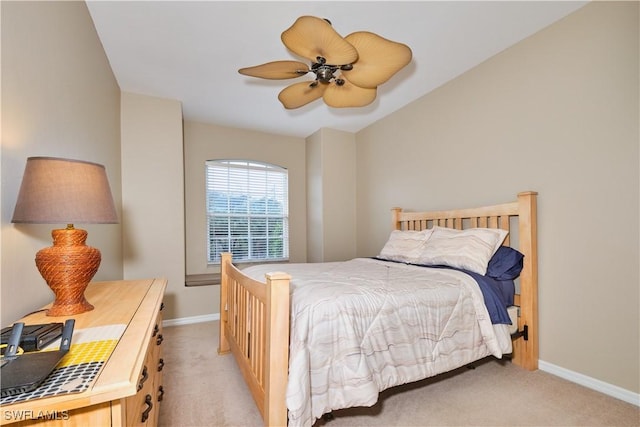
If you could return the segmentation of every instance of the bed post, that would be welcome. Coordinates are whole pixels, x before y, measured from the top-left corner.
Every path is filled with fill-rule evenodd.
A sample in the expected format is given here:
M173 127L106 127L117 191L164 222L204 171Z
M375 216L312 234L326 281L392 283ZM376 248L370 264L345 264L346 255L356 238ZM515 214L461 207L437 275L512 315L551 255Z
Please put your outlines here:
M290 296L289 286L290 276L285 273L277 272L266 274L266 289L267 293L266 314L267 323L266 328L266 339L265 394L264 418L265 426L287 426L286 390L288 379L289 326L289 300Z
M401 223L399 218L402 210L402 208L396 207L395 207L391 209L392 211L392 225L391 229L394 230L401 230Z
M514 341L514 363L528 370L538 370L538 293L537 254L537 192L529 191L518 194L519 249L524 255L524 263L523 270L520 276L520 308L519 331L526 325L528 335L527 340L521 338Z
M220 304L219 337L218 354L226 354L230 352L230 346L225 334L225 327L228 321L228 313L226 309L228 290L228 277L226 270L232 261L232 253L221 253L221 262L220 266L221 274Z

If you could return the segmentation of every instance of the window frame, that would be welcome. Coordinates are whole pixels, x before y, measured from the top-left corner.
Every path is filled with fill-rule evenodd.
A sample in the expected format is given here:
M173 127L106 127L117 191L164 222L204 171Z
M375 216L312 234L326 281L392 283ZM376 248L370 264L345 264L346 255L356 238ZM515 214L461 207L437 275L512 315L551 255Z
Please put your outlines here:
M245 159L215 159L205 161L205 201L207 236L206 260L208 265L220 265L219 253L234 252L234 245L242 249L234 253L234 263L245 263L249 264L279 262L288 262L290 241L289 236L288 169L280 166L265 162ZM220 242L221 249L213 250L214 241ZM215 198L216 191L225 193L224 197ZM220 211L222 204L226 200L226 210ZM279 256L272 256L274 249ZM261 213L252 209L264 209ZM220 178L225 172L227 177ZM226 234L222 233L226 225ZM217 174L212 168L217 168Z

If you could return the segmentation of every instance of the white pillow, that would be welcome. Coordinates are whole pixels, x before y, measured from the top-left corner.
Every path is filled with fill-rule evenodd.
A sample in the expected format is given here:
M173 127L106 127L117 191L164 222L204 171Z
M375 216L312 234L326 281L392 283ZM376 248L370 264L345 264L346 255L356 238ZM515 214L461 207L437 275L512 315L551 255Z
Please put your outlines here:
M384 259L409 263L416 263L420 255L424 249L425 243L432 233L431 229L419 231L406 231L396 230L392 231L387 242L382 249L378 257Z
M500 229L478 228L473 228L462 230L440 227L433 227L433 233L424 247L418 259L418 264L437 265L445 265L470 271L485 275L489 260L501 245L509 231Z

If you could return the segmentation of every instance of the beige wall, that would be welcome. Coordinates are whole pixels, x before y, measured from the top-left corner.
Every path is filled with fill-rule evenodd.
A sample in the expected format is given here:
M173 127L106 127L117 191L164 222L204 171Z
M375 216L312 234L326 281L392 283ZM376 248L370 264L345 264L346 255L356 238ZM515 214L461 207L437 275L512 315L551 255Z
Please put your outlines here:
M53 300L53 295L35 267L34 258L37 250L51 245L51 230L65 224L39 225L11 224L11 219L27 157L44 156L75 158L100 163L105 165L118 212L121 206L119 89L96 33L84 2L21 2L1 1L2 74L1 197L2 202L1 241L1 325L7 326L20 317ZM94 280L122 279L121 225L75 225L88 231L87 244L98 248L102 253L102 263Z
M211 287L185 288L184 175L182 142L183 129L181 104L177 101L127 93L122 93L122 145L124 273L124 279L160 277L168 279L168 285L164 300L165 305L164 318L171 319L210 314L216 308L214 291Z
M306 139L307 151L306 161L307 175L307 198L308 262L321 262L342 261L354 258L356 253L356 227L355 202L356 198L355 171L356 158L355 137L353 133L324 128L316 132Z
M323 187L324 189L322 166L322 134L320 130L306 138L306 165L307 187L307 196L306 200L307 208L307 262L323 262L324 246L323 199Z
M636 393L640 392L639 353L639 134L638 3L594 2L559 22L494 57L446 85L357 134L358 255L376 255L387 237L391 206L401 206L413 210L482 205L512 200L520 190L539 191L539 271L540 359Z
M286 168L289 173L289 192L290 262L305 262L307 258L306 249L306 202L305 147L304 139L295 137L271 134L189 121L185 121L184 129L185 177L186 225L186 247L187 274L203 274L219 272L219 265L207 265L207 258L205 190L205 160L238 158L265 162Z

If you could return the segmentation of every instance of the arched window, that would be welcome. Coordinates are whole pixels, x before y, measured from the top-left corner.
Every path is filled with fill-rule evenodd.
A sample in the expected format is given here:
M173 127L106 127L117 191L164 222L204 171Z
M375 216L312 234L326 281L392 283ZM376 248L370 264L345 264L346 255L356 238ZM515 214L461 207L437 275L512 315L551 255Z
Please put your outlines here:
M208 160L206 164L206 199L208 230L208 263L220 263L220 253L227 252L233 253L234 262L258 262L287 260L289 256L288 227L288 169L266 163L243 160Z

